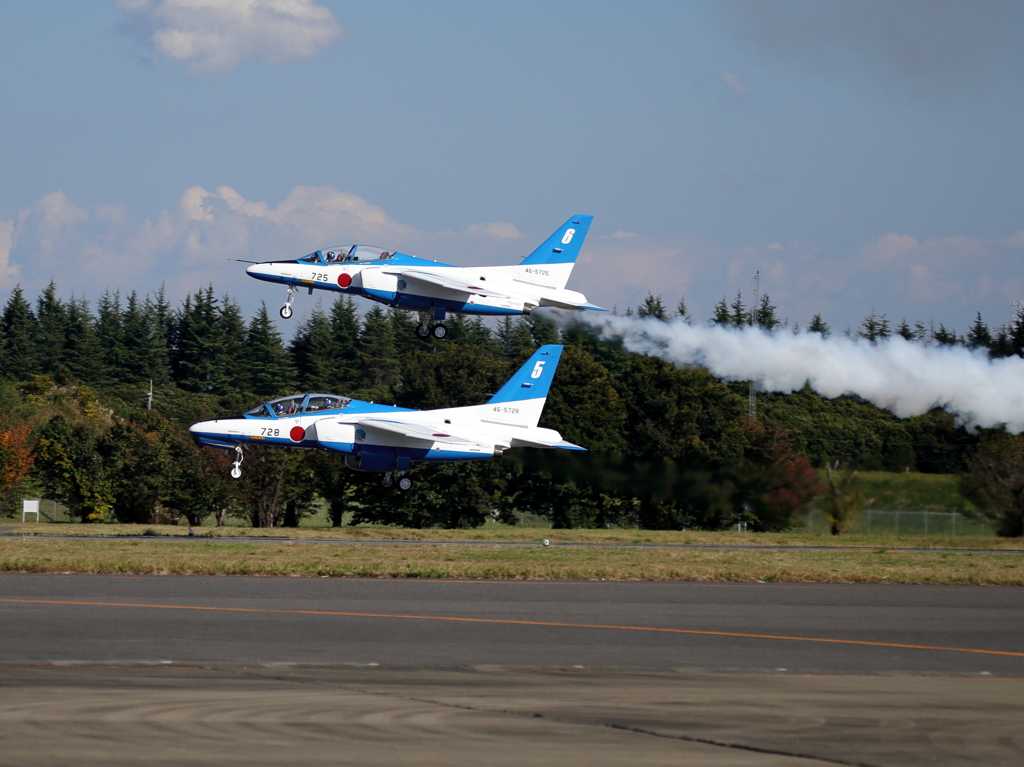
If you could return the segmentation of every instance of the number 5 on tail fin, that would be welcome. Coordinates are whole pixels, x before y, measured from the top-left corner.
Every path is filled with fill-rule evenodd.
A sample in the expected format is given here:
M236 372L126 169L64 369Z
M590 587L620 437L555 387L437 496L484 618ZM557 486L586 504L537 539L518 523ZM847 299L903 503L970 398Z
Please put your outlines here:
M546 345L539 348L500 389L486 405L480 406L484 411L483 418L491 422L530 427L537 426L560 359L563 347L559 345Z

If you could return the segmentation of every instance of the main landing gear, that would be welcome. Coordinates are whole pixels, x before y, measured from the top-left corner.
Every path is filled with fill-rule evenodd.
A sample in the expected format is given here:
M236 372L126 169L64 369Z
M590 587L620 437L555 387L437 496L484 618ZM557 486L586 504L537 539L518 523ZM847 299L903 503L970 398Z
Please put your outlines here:
M423 311L419 313L420 321L416 328L416 333L418 337L425 339L431 336L439 340L443 340L447 335L449 329L442 323L446 315L446 311L444 307L432 303L430 311Z
M403 491L408 491L414 485L410 478L403 476L404 472L397 472L397 484L399 489ZM384 474L381 479L381 485L386 488L392 487L395 483L393 475L389 472Z
M445 338L447 334L447 328L443 323L429 324L425 322L421 322L416 328L416 333L418 337L425 339L433 335L436 339L441 340Z
M284 319L289 319L293 314L292 305L294 298L294 289L290 285L287 290L288 294L288 298L286 302L280 310L280 316Z
M244 453L241 445L236 445L235 448L236 457L231 470L230 474L233 479L238 479L242 476L241 465L244 459Z

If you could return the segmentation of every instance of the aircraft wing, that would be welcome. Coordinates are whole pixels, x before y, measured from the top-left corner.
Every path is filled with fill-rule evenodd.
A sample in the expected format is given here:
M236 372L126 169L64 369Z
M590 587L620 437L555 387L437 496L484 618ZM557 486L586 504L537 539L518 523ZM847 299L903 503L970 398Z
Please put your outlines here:
M387 432L413 439L418 439L437 442L443 442L455 444L477 444L477 441L467 439L454 435L435 425L380 419L364 419L358 422L358 426Z
M407 281L464 292L468 294L476 294L488 297L508 298L507 294L491 290L484 285L483 281L471 282L464 279L417 270L387 270L386 274L395 275Z

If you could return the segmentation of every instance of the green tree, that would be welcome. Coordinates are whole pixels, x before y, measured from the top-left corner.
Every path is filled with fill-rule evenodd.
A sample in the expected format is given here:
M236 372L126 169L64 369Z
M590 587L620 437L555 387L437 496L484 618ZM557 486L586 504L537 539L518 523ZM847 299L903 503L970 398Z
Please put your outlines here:
M175 338L176 344L174 369L177 384L186 391L197 392L213 392L219 371L221 352L221 336L217 315L218 305L211 286L207 290L186 296L177 318Z
M834 465L826 463L828 482L828 498L826 510L826 516L831 524L831 534L835 536L850 531L860 511L864 501L863 496L859 489L859 482L856 471L844 470L840 472L838 460Z
M501 355L507 359L525 358L524 353L535 348L529 324L523 317L516 317L506 316L501 320L497 332L498 345Z
M873 309L871 314L864 318L857 335L873 343L889 338L891 334L889 322L885 314L878 316Z
M637 309L637 315L641 318L651 318L666 322L669 320L668 312L660 296L655 296L649 291L642 304Z
M1024 535L1024 435L1012 435L1000 430L990 430L985 432L981 440L970 456L966 472L961 476L959 484L961 494L976 506L969 514L992 522L1000 536L1017 537Z
M677 306L676 315L679 319L687 324L691 324L691 318L685 301L685 297L681 297Z
M247 390L262 398L270 398L276 395L285 394L292 384L293 378L289 356L284 347L282 339L269 317L265 304L261 303L260 309L247 325L241 359L237 361L247 373Z
M387 314L378 306L374 306L365 315L358 345L361 367L361 391L364 397L378 402L395 401L394 392L400 381L400 366L394 340L393 327Z
M37 320L19 285L13 289L0 319L0 331L4 340L3 353L0 357L0 376L4 376L12 380L26 380L29 376L40 373L42 369L38 351L38 325Z
M106 379L103 359L103 349L96 331L96 321L89 308L87 301L72 297L67 305L65 362L71 379L92 385L101 384Z
M772 331L781 324L777 317L777 309L771 302L769 295L766 293L760 296L759 302L757 307L753 312L753 324L768 331Z
M715 306L713 316L711 320L711 324L727 327L734 325L733 320L729 307L724 296Z
M239 306L227 295L223 295L215 323L217 341L214 376L214 391L221 396L236 394L244 389L250 377L250 371L246 370L243 361L245 357L246 325Z
M432 353L409 359L403 374L403 386L397 397L397 405L419 409L430 409L483 404L498 389L508 371L506 363L477 347L447 341Z
M993 344L993 338L989 328L982 318L980 312L977 312L975 321L968 332L965 339L966 345L971 349L980 349L978 348L990 349Z
M312 471L313 464L307 451L252 446L246 451L242 477L231 485L232 495L244 514L248 516L253 527L272 527L282 522L289 505L300 506L299 515L311 503L315 487Z
M961 339L956 335L955 330L946 329L944 325L940 323L938 330L933 332L933 340L941 346L953 346L961 343Z
M35 467L36 473L50 497L63 500L73 515L84 521L104 521L109 519L114 503L120 465L118 459L123 446L104 439L103 428L95 422L73 422L61 414L49 421L41 430Z
M728 467L738 491L735 504L744 511L744 516L754 531L781 531L791 527L794 516L823 489L809 458L796 451L784 431L748 418L743 423L746 442L741 460L733 463Z
M730 316L731 324L735 327L742 327L751 324L751 314L747 311L742 299L742 293L738 291L734 300L730 306Z
M815 313L812 318L810 323L808 326L808 332L813 333L817 333L825 337L830 336L830 329L828 324L823 319L820 313Z
M66 347L69 339L67 309L64 303L57 297L55 284L52 279L36 302L36 315L38 323L38 340L39 346L38 355L43 373L59 381L65 381L69 378L70 372L66 363Z

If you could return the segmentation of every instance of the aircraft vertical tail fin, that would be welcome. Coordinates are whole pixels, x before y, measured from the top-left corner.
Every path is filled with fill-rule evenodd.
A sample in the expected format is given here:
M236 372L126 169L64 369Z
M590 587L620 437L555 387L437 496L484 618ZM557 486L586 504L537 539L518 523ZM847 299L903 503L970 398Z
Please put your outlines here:
M485 405L481 406L484 412L482 418L490 422L527 427L537 427L563 349L562 345L546 345L539 348Z
M594 217L587 215L577 215L570 218L521 263L517 271L516 280L543 286L563 289L568 281L592 221Z

